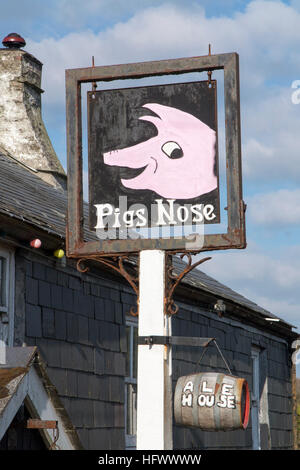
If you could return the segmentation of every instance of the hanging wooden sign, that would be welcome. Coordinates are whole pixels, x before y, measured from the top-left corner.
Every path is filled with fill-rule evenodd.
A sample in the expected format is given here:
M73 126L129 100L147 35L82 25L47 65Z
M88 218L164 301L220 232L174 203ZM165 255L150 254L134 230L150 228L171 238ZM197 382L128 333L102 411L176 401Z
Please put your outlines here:
M204 81L193 83L186 83L88 92L89 168L89 194L90 230L96 229L99 238L114 239L127 229L149 228L216 223L220 221L219 208L216 81Z
M68 205L67 256L76 258L91 255L112 255L116 253L138 252L145 249L162 249L171 252L192 252L245 247L244 208L242 197L240 135L238 54L233 53L171 60L66 70L68 166ZM220 188L217 110L217 85L210 75L208 80L110 89L104 90L103 82L98 92L94 87L88 94L88 132L89 198L88 208L89 228L96 235L94 240L84 240L83 229L84 215L82 193L82 175L81 84L87 82L101 82L197 72L211 72L219 69L224 69L225 124L226 134L226 187ZM220 193L227 190L227 231L220 233L210 229L221 222Z

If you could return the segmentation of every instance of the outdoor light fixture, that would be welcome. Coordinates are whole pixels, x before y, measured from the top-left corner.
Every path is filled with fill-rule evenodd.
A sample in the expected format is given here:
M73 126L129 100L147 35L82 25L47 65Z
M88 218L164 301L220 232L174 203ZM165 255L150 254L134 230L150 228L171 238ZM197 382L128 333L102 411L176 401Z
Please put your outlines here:
M219 299L214 305L214 310L219 314L217 315L221 316L225 313L226 309L226 305L225 305L224 301Z
M281 320L277 318L265 318L266 321L273 322L278 322Z

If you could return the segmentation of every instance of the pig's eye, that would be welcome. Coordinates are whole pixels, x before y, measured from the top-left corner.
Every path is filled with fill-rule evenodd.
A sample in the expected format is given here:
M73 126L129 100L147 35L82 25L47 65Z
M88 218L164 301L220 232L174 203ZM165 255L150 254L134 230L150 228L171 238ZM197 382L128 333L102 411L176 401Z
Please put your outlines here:
M181 147L176 142L172 141L168 141L161 147L162 151L170 158L173 159L177 159L183 157L183 151Z

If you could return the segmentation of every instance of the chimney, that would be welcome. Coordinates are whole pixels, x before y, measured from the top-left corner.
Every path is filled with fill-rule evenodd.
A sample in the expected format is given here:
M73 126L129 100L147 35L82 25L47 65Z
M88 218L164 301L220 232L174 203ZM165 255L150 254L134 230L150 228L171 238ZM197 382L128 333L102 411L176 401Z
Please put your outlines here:
M58 189L66 188L66 176L63 168L54 150L44 125L41 113L41 85L42 63L30 54L20 48L25 46L25 40L16 33L12 33L5 37L2 43L6 48L0 50L0 152L13 158L30 169L33 169L40 178Z

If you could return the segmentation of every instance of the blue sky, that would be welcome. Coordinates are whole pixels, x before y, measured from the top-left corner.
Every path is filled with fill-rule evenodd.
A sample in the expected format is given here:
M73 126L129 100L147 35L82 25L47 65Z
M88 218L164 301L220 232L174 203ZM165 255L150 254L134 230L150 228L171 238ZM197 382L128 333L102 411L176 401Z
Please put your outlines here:
M27 41L26 49L44 63L43 76L43 116L55 149L63 165L66 166L64 72L66 68L90 66L93 54L96 65L100 65L206 54L210 42L214 53L237 51L240 57L241 112L244 198L247 205L247 234L248 246L246 250L214 253L211 261L201 268L206 272L292 324L300 327L300 302L298 294L300 283L300 106L292 103L292 82L300 79L300 1L179 0L59 0L16 0L1 4L1 29L3 37L11 31L20 33Z

